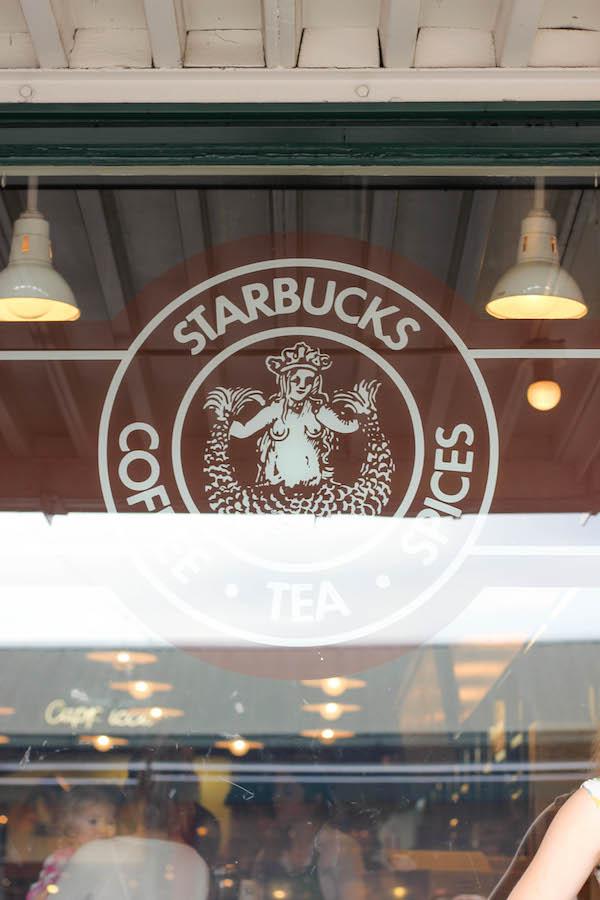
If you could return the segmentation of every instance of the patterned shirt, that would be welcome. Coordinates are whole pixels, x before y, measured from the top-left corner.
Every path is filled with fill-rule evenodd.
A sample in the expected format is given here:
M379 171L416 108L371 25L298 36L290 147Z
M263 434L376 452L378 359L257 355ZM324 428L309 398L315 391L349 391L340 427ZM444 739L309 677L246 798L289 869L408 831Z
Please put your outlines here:
M47 893L47 889L49 885L55 885L59 880L64 869L74 853L76 848L75 847L58 849L47 857L44 862L37 881L31 886L26 896L26 900L45 900Z

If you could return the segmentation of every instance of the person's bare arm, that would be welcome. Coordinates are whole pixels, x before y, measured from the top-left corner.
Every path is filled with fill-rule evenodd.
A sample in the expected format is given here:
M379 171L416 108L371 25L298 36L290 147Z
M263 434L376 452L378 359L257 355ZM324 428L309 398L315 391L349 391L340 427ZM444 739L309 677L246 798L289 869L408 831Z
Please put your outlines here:
M579 788L564 805L553 820L536 855L510 895L509 900L573 900L600 859L600 811L592 797L585 788Z
M521 840L513 858L507 868L489 896L488 900L506 900L524 872L523 860L528 864L539 848L546 833L554 817L571 795L561 795L545 808L529 827Z

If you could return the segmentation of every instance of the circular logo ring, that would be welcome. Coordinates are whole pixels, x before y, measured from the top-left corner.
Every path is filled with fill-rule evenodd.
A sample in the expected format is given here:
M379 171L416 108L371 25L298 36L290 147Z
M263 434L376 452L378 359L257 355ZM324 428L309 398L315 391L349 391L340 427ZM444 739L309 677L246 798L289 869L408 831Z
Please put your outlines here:
M481 372L465 344L452 327L427 303L411 291L389 278L358 266L324 259L277 259L262 261L235 268L208 279L177 297L150 321L132 343L113 377L102 412L99 437L99 466L101 485L108 512L117 512L112 493L108 468L108 437L111 415L117 393L132 360L149 335L177 309L199 294L221 283L243 275L273 269L299 268L306 267L336 270L375 282L406 299L432 320L450 339L462 357L479 392L487 426L489 441L488 471L479 512L468 536L450 563L432 584L422 591L410 602L388 615L366 625L322 638L293 638L252 632L219 621L184 604L186 613L223 633L251 642L284 647L324 646L358 639L374 633L406 617L424 605L459 569L481 532L494 495L498 466L498 442L497 427L491 399ZM156 589L172 603L181 609L181 600L149 570L143 561L139 566ZM178 414L177 430L180 438L185 413ZM191 385L182 404L182 408L192 400ZM344 343L352 339L342 339L342 335L335 335L335 339ZM291 328L288 333L300 334L303 330ZM309 333L321 332L319 328ZM415 418L411 412L414 427Z

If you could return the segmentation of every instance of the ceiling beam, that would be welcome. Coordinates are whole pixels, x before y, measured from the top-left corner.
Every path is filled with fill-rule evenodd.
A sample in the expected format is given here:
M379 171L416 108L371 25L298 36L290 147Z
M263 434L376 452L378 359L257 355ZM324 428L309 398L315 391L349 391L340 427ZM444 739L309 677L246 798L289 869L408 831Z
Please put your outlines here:
M20 4L34 47L38 60L40 68L44 69L53 68L68 68L69 64L68 54L64 44L60 25L50 0L20 0Z
M297 63L302 33L301 0L262 0L263 28L265 58L267 68L294 68Z
M112 192L103 192L93 189L77 190L79 205L91 252L104 298L111 327L117 343L127 345L142 327L127 308L127 303L134 296L133 282L123 237L117 206ZM152 421L153 411L147 379L136 359L130 370L131 378L129 394L132 407L141 419Z
M243 103L255 103L259 95L262 103L339 102L365 103L364 91L357 93L357 87L368 87L367 103L398 101L398 105L413 102L462 102L555 102L558 96L565 102L598 101L598 68L532 69L458 69L399 70L382 68L360 73L360 81L355 70L227 69L142 69L124 74L122 70L76 70L54 71L0 69L0 103L24 103L21 92L24 84L32 88L35 103Z
M144 6L152 52L153 67L158 68L180 68L183 64L185 49L186 32L182 4L182 0L144 0Z
M421 0L382 0L379 29L381 50L383 66L387 68L408 68L413 67L419 26L419 19Z
M463 229L458 228L446 283L456 286L450 296L450 307L445 312L446 317L459 329L459 333L466 333L476 298L477 287L493 222L498 190L474 190L469 204L463 199L464 217ZM432 364L433 387L432 400L427 416L427 433L433 433L435 428L444 418L453 399L458 371L455 354L438 357ZM463 331L457 323L457 318L462 324Z
M0 394L0 433L10 453L15 456L20 457L27 456L31 453L30 441L13 411L9 407L7 402Z
M545 0L501 0L498 11L494 33L494 40L496 52L496 65L503 68L524 68L528 66L540 18Z

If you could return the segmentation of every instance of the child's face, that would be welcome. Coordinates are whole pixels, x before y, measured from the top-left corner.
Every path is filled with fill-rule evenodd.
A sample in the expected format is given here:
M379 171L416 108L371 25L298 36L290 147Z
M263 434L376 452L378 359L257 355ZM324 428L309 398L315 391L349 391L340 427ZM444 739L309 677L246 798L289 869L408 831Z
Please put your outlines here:
M96 803L89 803L82 807L80 811L72 818L71 835L78 844L83 844L93 840L113 837L116 833L115 810L110 804Z

